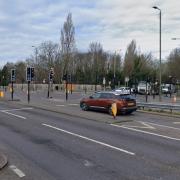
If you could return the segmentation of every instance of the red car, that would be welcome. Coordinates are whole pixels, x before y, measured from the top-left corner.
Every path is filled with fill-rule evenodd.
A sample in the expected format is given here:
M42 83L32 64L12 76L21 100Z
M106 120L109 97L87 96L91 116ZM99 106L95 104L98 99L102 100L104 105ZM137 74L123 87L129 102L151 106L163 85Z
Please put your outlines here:
M113 103L116 103L117 105L117 113L120 114L129 114L136 110L137 109L136 102L135 98L130 95L127 95L119 94L116 92L107 92L103 91L105 92L97 92L87 98L83 98L80 102L80 105L81 109L86 111L87 110L91 109L100 110L104 110L112 114L112 110L111 107Z

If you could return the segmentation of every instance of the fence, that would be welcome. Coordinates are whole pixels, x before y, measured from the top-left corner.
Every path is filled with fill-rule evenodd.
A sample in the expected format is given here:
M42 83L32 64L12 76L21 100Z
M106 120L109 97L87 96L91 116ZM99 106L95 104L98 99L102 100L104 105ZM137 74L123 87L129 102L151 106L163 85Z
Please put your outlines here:
M168 110L170 110L171 114L173 111L180 111L180 105L172 104L174 103L170 104L171 103L167 104L161 104L155 103L157 104L153 103L147 103L137 102L137 104L138 108L142 108L145 109L143 108L153 109Z

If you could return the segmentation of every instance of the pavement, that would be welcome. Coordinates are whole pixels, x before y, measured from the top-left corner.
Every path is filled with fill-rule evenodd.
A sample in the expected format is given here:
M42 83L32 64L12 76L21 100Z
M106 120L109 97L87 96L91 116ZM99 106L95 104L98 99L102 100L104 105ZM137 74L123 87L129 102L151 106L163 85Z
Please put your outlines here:
M8 161L7 156L3 153L0 151L0 170L7 165Z

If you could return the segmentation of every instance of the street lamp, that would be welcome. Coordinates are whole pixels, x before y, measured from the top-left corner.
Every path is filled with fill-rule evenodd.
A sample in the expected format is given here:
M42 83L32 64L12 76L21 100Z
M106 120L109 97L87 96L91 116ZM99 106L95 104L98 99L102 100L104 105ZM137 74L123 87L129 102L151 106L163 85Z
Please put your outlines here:
M161 87L161 9L156 6L151 7L158 10L159 10L159 101L161 101L161 94L162 96Z

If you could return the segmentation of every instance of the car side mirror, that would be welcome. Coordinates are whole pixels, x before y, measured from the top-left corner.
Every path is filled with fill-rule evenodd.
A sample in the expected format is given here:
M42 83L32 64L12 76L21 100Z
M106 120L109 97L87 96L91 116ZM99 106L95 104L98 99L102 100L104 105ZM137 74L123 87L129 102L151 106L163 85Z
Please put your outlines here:
M90 99L93 99L93 96L89 96Z

